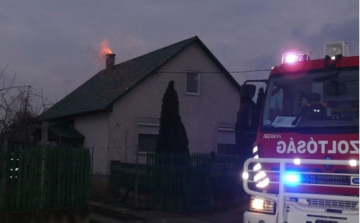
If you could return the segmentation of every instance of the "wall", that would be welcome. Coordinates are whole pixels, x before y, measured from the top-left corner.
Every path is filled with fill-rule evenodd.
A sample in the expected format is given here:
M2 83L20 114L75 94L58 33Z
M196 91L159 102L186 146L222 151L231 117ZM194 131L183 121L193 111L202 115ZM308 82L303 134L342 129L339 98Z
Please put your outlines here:
M107 190L107 186L109 170L109 142L109 134L108 113L98 113L75 118L74 125L75 129L85 136L84 145L82 146L89 148L91 156L92 162L92 171L91 188L94 190L100 190L102 191Z
M233 128L236 121L236 116L239 106L239 93L235 86L221 73L202 73L200 79L200 95L189 95L185 93L186 81L186 71L201 71L220 72L218 68L213 62L197 44L193 44L184 50L164 66L162 67L161 71L172 71L167 73L160 73L152 75L114 104L113 111L109 117L109 128L112 133L113 142L109 140L109 145L114 148L120 148L115 150L109 150L109 156L113 160L120 160L124 162L135 162L138 137L138 133L139 123L159 123L160 113L163 95L170 80L175 80L175 88L179 96L180 108L180 114L186 129L189 142L189 147L191 152L209 152L217 150L217 146L218 128ZM144 156L139 156L140 161L144 162Z

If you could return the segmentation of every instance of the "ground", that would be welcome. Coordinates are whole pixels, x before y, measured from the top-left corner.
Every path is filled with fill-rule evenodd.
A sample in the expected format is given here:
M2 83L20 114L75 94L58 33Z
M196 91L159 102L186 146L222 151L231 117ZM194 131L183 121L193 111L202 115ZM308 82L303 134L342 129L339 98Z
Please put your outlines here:
M140 201L138 203L138 207L135 207L135 203L133 199L127 198L126 203L122 203L122 198L114 201L114 195L112 194L96 192L91 192L90 215L90 223L105 222L141 222L154 223L158 222L165 223L176 223L180 222L217 223L231 223L235 222L240 223L242 222L243 214L247 208L246 204L240 205L233 205L226 207L220 208L207 212L190 215L167 212L150 208Z

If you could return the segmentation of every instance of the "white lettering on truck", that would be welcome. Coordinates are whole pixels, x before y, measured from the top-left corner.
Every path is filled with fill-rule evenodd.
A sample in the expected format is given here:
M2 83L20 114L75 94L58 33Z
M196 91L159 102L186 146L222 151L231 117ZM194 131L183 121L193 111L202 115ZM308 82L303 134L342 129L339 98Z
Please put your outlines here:
M324 140L316 141L312 138L308 141L301 140L296 143L291 137L288 143L284 141L277 141L277 153L298 153L303 154L307 152L311 154L315 154L319 151L323 154L337 154L335 153L344 154L359 154L359 141L354 140L348 141L343 140L339 141L332 141L330 144L329 141ZM326 145L331 145L331 148L326 148Z

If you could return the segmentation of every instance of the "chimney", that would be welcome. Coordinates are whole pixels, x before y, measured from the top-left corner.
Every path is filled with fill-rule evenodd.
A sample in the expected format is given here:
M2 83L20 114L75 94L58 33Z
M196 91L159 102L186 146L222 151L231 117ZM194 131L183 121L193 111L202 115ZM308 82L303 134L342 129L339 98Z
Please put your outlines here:
M112 69L115 63L115 58L116 54L106 54L106 69Z

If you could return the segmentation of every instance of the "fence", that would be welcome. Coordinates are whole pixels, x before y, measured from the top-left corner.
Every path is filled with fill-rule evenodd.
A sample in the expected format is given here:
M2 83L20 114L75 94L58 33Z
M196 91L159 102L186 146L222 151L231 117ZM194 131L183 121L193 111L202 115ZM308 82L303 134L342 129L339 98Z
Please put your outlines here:
M89 202L90 180L90 155L88 149L70 148L33 148L17 147L0 150L0 212L38 210L71 207L87 206Z
M115 192L117 188L135 188L135 179L138 183L138 193L146 196L147 199L151 206L156 206L166 210L181 212L190 212L205 211L210 209L212 204L212 199L218 199L219 203L224 203L229 202L235 197L240 194L242 189L240 177L242 158L233 156L212 156L202 153L194 153L190 156L181 154L153 154L148 154L147 160L147 164L137 164L122 163L119 161L111 161L111 169L109 187L110 192Z

